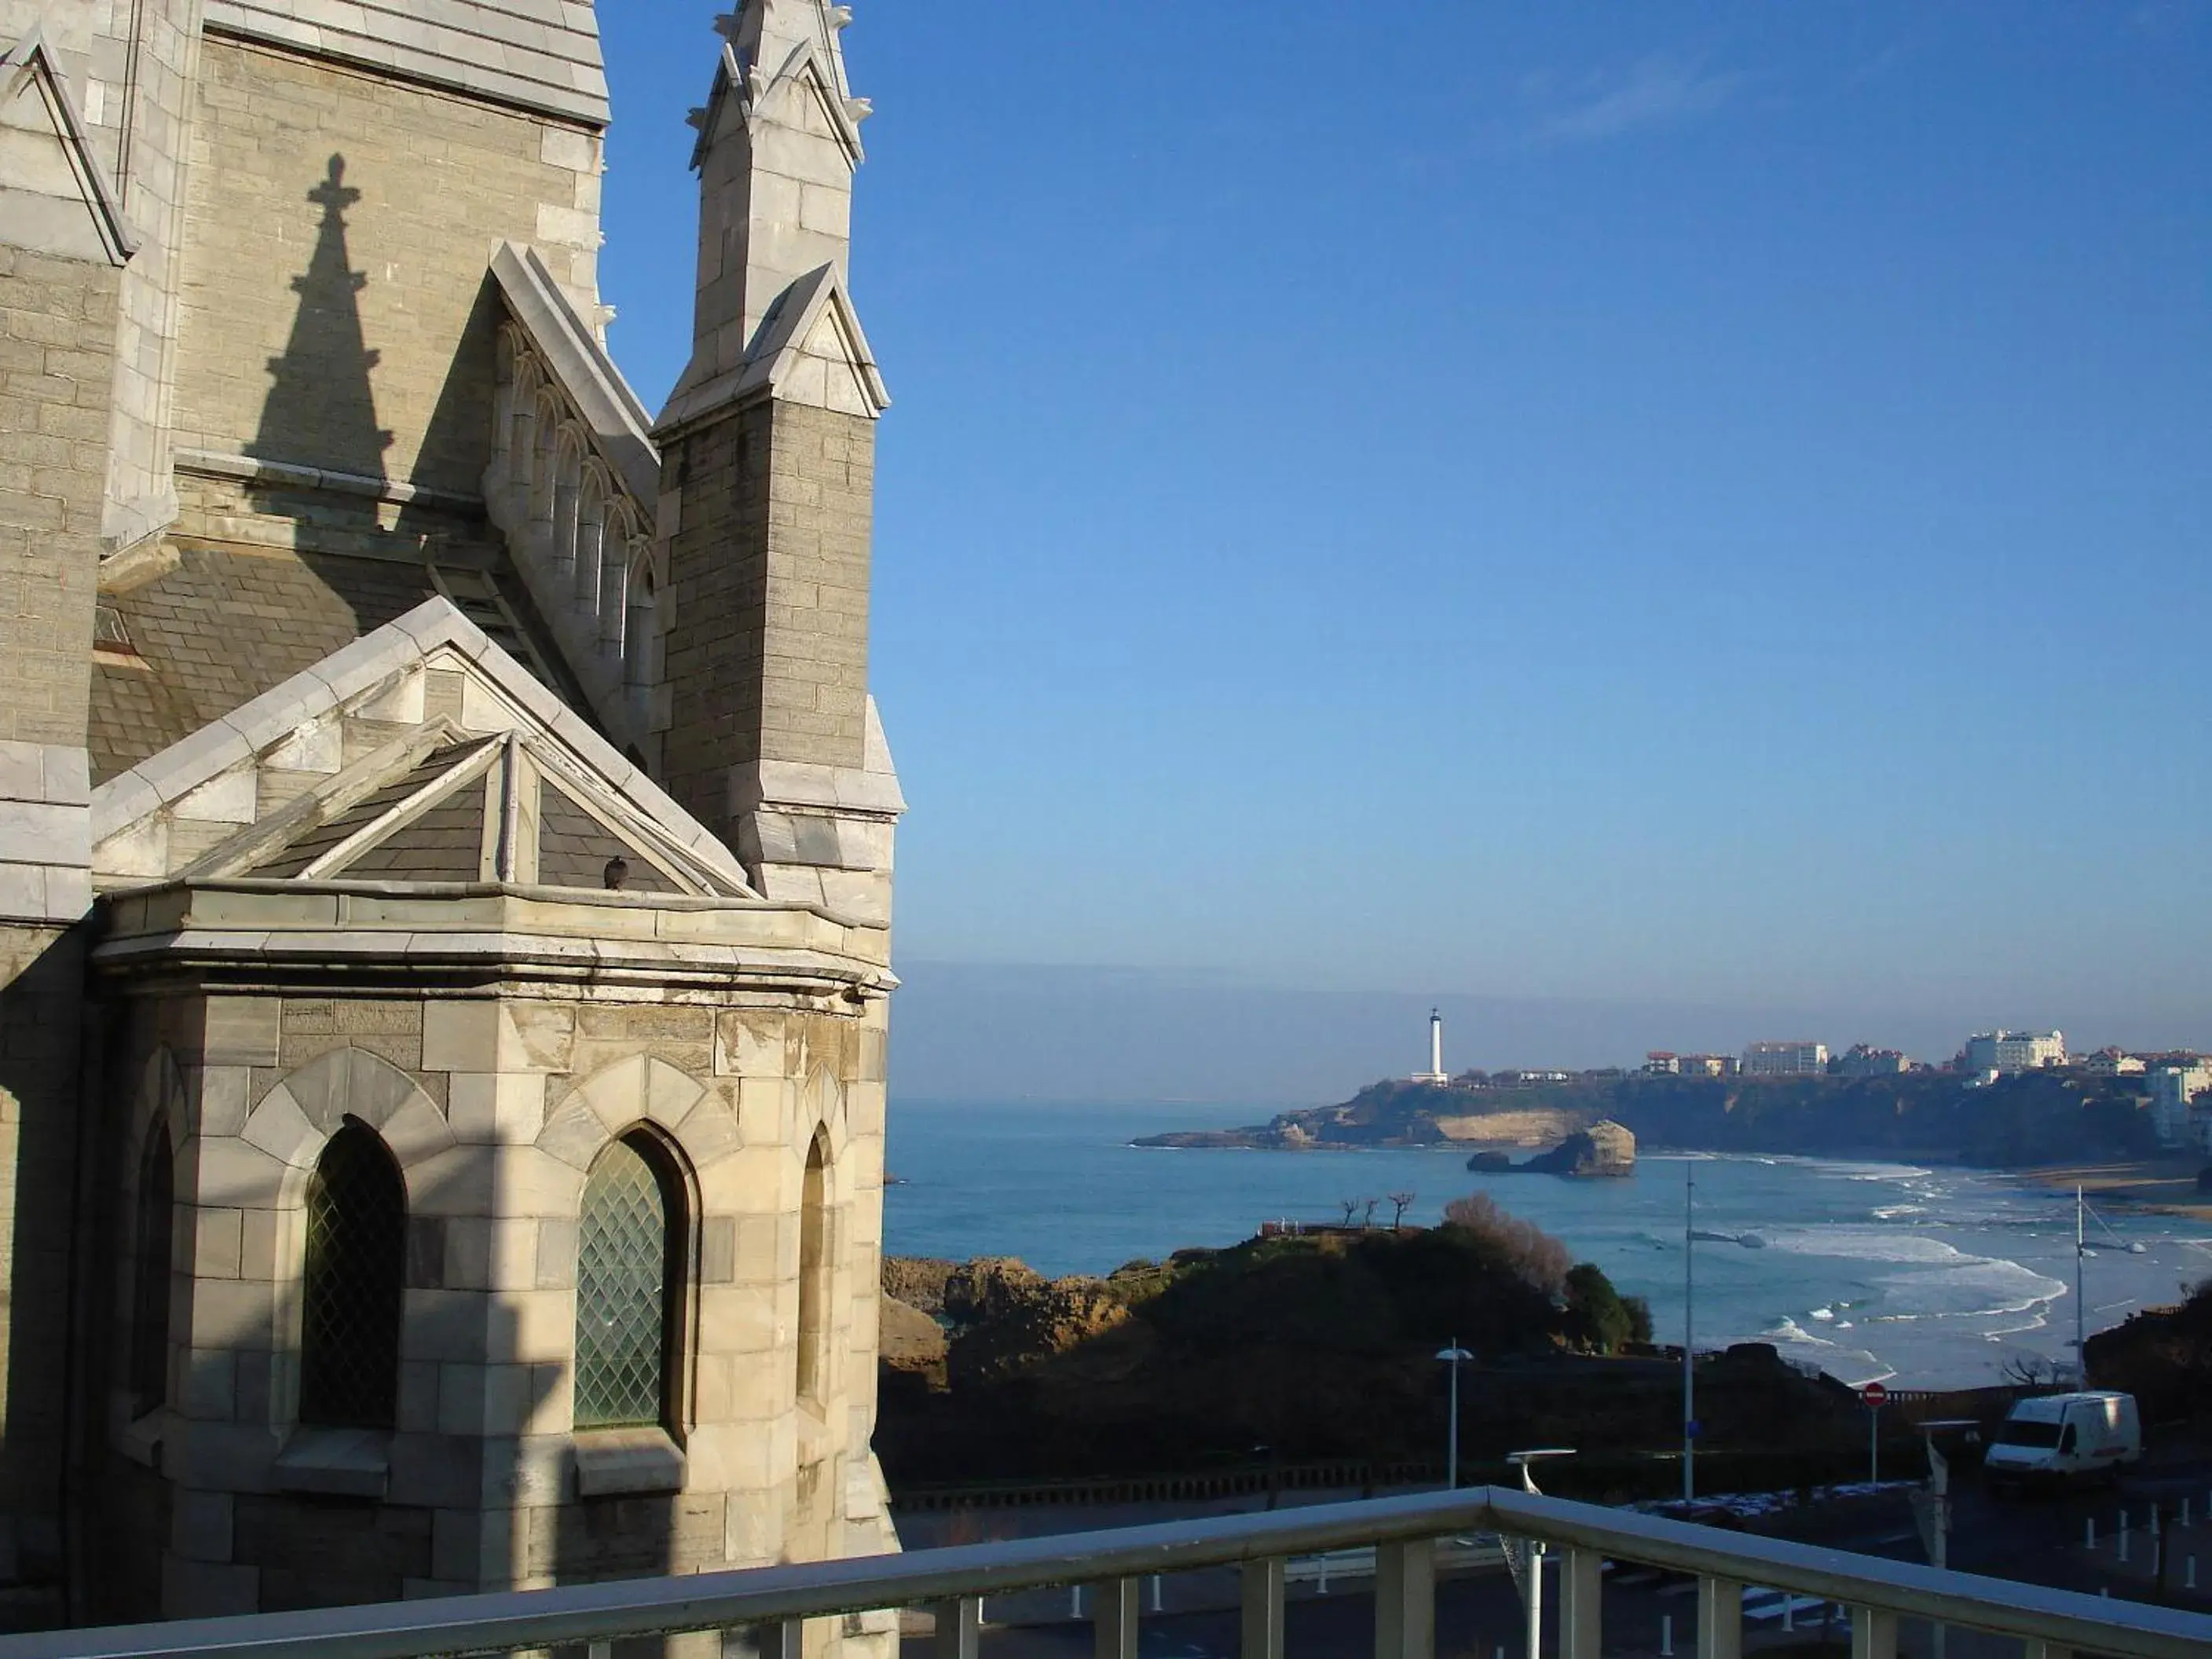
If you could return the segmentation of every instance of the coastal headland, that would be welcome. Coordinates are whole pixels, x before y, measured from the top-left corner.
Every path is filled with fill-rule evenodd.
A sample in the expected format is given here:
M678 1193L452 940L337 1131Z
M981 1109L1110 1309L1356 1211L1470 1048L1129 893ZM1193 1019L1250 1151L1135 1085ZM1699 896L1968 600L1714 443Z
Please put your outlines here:
M1696 1078L1603 1070L1533 1085L1390 1080L1373 1083L1338 1104L1280 1113L1263 1124L1147 1136L1139 1146L1328 1151L1453 1145L1513 1150L1549 1148L1607 1121L1621 1126L1643 1146L1686 1151L1932 1160L2013 1171L2079 1167L2099 1170L2110 1196L2140 1200L2142 1183L2159 1182L2155 1201L2182 1206L2197 1198L2175 1188L2184 1171L2164 1164L2152 1122L2128 1079L2042 1071L1984 1080L1954 1073L1923 1072L1889 1077Z

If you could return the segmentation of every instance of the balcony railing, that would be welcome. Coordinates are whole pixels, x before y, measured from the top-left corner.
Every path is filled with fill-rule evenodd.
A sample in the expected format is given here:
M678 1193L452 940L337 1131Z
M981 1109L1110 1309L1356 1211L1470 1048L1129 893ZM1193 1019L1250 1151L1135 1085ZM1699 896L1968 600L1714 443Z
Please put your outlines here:
M1149 1577L1231 1566L1241 1570L1243 1659L1282 1659L1286 1565L1295 1558L1372 1547L1376 1659L1433 1659L1437 1540L1485 1532L1559 1553L1553 1594L1560 1659L1598 1659L1603 1652L1604 1562L1640 1563L1696 1578L1698 1659L1735 1659L1741 1649L1743 1589L1760 1585L1847 1608L1854 1659L1894 1659L1900 1619L2018 1638L2028 1659L2126 1655L2127 1659L2204 1659L2212 1653L2212 1617L1776 1541L1494 1487L1475 1489L808 1565L337 1609L0 1638L0 1659L202 1659L246 1653L254 1659L397 1659L582 1646L597 1655L621 1638L754 1628L764 1653L797 1656L805 1620L896 1608L934 1608L937 1659L976 1659L981 1598L1048 1587L1089 1586L1097 1659L1137 1659L1141 1583Z

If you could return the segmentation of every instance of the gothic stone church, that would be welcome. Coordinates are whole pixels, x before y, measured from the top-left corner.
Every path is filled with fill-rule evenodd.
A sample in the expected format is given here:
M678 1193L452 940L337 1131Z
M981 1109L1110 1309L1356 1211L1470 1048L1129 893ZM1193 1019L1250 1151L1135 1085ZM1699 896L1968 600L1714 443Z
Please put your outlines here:
M567 0L0 0L0 1615L14 1625L211 1614L819 1559L894 1547L872 1452L893 830L903 803L866 685L873 429L888 400L848 292L848 210L866 106L847 86L841 8L820 0L743 0L695 118L702 204L694 356L666 409L648 414L609 360L595 270L607 105L592 5Z

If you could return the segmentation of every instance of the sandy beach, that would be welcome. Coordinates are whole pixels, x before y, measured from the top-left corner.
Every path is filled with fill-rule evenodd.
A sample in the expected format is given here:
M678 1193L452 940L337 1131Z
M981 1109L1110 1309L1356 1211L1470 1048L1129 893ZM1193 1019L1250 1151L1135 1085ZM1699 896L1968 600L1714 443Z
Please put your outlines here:
M2133 1207L2212 1223L2212 1196L2199 1193L2196 1180L2206 1160L2194 1156L2142 1161L2039 1166L2033 1169L1996 1172L2015 1185L2069 1194L2078 1185L2088 1196L2107 1204L2124 1203Z

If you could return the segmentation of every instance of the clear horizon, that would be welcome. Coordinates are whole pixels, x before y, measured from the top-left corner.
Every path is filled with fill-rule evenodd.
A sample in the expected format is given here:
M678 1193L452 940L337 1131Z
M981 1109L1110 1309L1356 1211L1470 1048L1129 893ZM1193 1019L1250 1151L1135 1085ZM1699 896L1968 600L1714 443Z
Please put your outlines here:
M1994 1024L2059 1027L2086 1042L2212 1047L2212 894L2202 635L2212 614L2212 5L1780 10L1734 0L1695 12L1413 6L1378 40L1364 9L1298 0L1258 15L1151 1L1012 12L864 6L845 38L854 91L875 102L857 199L853 291L896 402L880 428L873 681L913 808L900 833L898 1068L1021 1085L1051 1048L1002 1031L1008 1000L1093 1069L1093 1097L1195 1078L1311 1080L1413 1068L1422 1040L1395 1011L1466 1000L1456 1068L1714 1046L1801 1030L1920 1053ZM714 72L713 4L601 9L614 101L603 274L616 356L653 407L688 349L695 199L684 119ZM1651 1036L1674 1008L1701 1033Z

